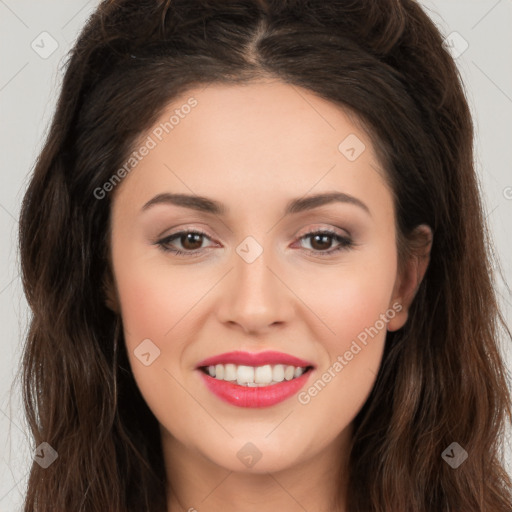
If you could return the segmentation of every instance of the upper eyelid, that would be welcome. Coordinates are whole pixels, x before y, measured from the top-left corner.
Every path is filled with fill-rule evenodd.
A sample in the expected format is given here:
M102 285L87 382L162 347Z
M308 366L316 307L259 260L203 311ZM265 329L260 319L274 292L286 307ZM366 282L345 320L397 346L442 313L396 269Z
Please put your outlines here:
M300 231L295 236L300 238L308 234L326 231L327 232L332 232L338 235L342 236L351 237L351 233L346 229L332 226L326 227L322 227L317 224L312 227L306 228ZM165 235L162 235L157 238L160 240L164 240L176 235L186 233L196 233L204 235L211 239L215 239L215 236L210 235L208 231L202 228L190 227L184 226L186 227L179 228L178 230ZM346 233L341 233L337 231L343 231Z
M324 232L324 231L333 233L340 236L348 238L352 238L351 234L348 229L332 226L327 227L323 227L318 223L313 225L313 227L305 228L304 232L302 230L298 232L297 237L300 238L311 233Z
M159 236L158 239L160 241L164 241L168 239L177 235L188 233L195 233L200 234L207 237L212 240L216 237L211 236L205 229L191 228L184 227L186 228L181 228L178 230L165 235Z

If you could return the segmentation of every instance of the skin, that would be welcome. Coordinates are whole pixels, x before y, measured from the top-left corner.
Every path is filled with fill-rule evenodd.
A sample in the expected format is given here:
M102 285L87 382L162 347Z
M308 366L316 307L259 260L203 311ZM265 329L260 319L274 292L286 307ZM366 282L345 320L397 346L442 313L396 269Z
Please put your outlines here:
M110 304L121 314L130 362L138 387L160 424L166 469L169 481L168 511L320 511L345 510L346 457L354 419L372 390L382 357L386 332L402 328L407 319L408 307L428 265L428 258L413 258L398 272L394 209L391 195L367 134L337 106L307 91L278 81L265 80L241 86L215 84L191 90L170 105L142 140L192 96L199 102L116 188L112 204L111 244L114 290ZM234 350L284 352L313 362L315 367L304 389L308 389L350 348L354 339L399 303L401 309L349 362L305 405L294 396L277 405L261 409L239 408L221 401L205 387L195 367L204 358ZM203 195L225 204L229 213L220 216L170 204L158 204L141 212L144 203L164 192ZM282 216L288 200L332 190L350 194L366 204L371 214L350 203L332 203L304 212ZM198 257L178 256L164 250L155 243L172 234L190 228L208 233L193 244L180 237L169 245L182 250L203 249ZM332 237L320 244L304 234L328 228L343 236L350 236L355 246L324 256L340 244ZM355 161L350 161L337 148L349 134L355 134L367 147ZM264 250L251 264L238 255L236 248L251 235ZM146 367L133 352L147 338L160 349L160 355ZM246 467L236 455L250 441L263 456L253 467ZM339 506L330 502L339 493Z

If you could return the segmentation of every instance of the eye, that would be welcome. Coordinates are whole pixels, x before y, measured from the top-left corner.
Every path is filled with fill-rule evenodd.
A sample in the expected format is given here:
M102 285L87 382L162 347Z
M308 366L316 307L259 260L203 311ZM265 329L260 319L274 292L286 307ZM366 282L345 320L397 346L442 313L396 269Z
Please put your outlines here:
M211 239L206 233L198 230L186 230L175 233L156 242L156 243L163 251L172 253L178 256L194 257L203 252L205 248L201 247L205 238ZM342 250L348 250L356 244L348 237L327 229L324 230L312 231L300 237L299 241L306 240L310 240L311 249L306 249L307 252L316 256L325 257ZM176 242L180 242L181 248L172 247ZM333 241L339 244L333 249L331 248Z
M157 244L163 251L170 252L179 256L191 256L203 250L201 246L205 238L209 238L207 234L201 231L193 230L189 230L185 231L181 231L171 235L157 242ZM171 244L176 241L179 241L183 249L177 249L172 247Z
M326 229L324 230L312 231L300 237L300 241L309 239L312 249L307 249L308 252L316 256L329 256L333 253L343 250L347 250L355 245L349 237L341 235L331 230ZM330 246L332 246L333 240L339 244L334 249L330 249Z

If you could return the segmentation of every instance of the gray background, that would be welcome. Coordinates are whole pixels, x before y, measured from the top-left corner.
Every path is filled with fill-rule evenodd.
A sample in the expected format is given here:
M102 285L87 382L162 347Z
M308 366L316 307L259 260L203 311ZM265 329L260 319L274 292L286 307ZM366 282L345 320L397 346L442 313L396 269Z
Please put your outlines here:
M66 55L84 22L99 2L80 0L55 1L0 0L0 224L0 324L2 329L0 367L0 512L20 511L33 449L28 438L21 408L19 387L12 385L18 365L29 315L21 287L17 249L17 223L22 195L52 115ZM476 161L486 208L486 214L501 261L505 279L510 285L512 279L512 134L512 0L489 0L431 1L423 0L422 4L447 38L456 59L464 80L476 127ZM497 288L507 321L511 325L512 297L498 274ZM512 443L510 431L505 453L509 470L512 474ZM508 345L503 347L509 368L512 368L512 350Z

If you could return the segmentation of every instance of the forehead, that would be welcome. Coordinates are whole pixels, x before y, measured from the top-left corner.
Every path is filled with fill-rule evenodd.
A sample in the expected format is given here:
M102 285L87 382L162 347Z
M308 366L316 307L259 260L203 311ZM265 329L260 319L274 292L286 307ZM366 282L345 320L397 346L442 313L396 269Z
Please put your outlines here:
M240 85L212 84L190 89L167 105L154 125L139 138L139 146L151 140L151 149L118 188L129 188L131 192L150 200L149 195L165 192L181 192L223 198L228 192L240 197L272 198L274 192L286 192L287 197L297 197L312 192L335 190L353 195L360 195L366 192L377 194L387 187L370 139L353 116L338 105L324 99L305 89L277 81L262 81Z
M340 106L328 101L305 89L278 81L267 80L237 85L213 83L201 88L192 89L173 101L162 113L153 130L164 128L175 110L180 110L192 96L197 104L188 114L184 115L170 133L177 142L200 145L203 151L208 151L220 158L224 154L230 157L263 158L271 155L277 160L281 156L289 161L300 160L303 155L308 154L309 158L330 156L335 159L340 155L338 144L351 134L367 141L366 147L375 159L370 141L353 116ZM247 152L252 147L253 151Z

